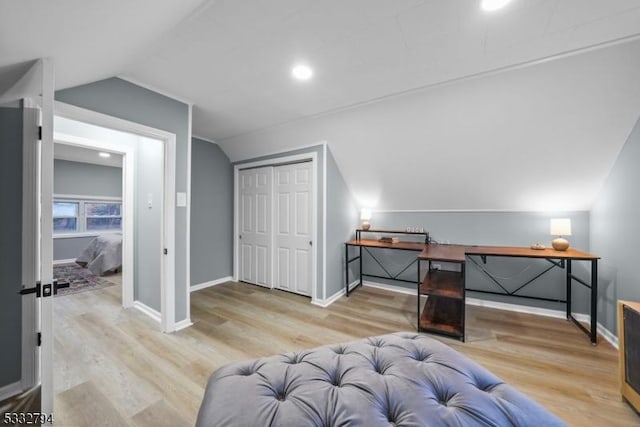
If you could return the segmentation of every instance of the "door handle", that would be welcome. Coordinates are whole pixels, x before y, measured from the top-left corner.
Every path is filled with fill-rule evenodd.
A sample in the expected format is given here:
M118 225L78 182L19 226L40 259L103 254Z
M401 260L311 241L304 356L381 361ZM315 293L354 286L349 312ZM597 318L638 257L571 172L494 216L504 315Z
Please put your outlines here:
M28 295L34 293L36 294L36 298L39 298L41 295L41 282L38 281L34 287L28 288L23 286L23 287L19 292L18 290L18 294L23 295Z
M55 278L53 281L53 291L54 295L57 295L58 291L58 289L68 288L70 286L70 282L58 282L57 278L56 280Z
M21 295L27 295L35 293L37 298L43 297L47 297L52 295L57 295L59 289L68 288L71 284L68 282L60 282L56 279L54 279L51 284L42 285L41 282L38 281L34 287L29 288L23 287L18 293Z
M309 241L309 245L312 246L312 241Z

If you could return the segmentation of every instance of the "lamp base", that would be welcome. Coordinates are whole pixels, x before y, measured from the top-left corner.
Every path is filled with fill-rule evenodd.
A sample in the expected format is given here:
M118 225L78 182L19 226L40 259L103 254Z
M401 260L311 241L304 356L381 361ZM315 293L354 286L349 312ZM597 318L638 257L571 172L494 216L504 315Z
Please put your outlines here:
M368 221L364 221L361 225L361 229L364 230L369 230L370 228L370 223Z
M561 237L557 238L552 241L552 246L555 250L560 251L566 251L569 247L569 242L565 239Z

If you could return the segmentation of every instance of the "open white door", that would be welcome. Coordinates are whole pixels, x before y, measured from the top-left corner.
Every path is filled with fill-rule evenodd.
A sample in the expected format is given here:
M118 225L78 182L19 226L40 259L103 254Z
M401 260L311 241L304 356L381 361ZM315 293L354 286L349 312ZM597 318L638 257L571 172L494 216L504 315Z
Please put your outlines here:
M2 258L3 271L13 270L15 275L3 283L3 291L7 292L2 311L7 309L13 313L15 322L9 324L10 330L3 331L3 337L19 337L16 355L4 354L8 361L0 386L8 400L2 409L16 417L15 424L51 424L53 405L53 299L55 285L52 281L52 206L51 202L53 157L52 140L53 116L53 70L49 60L39 60L29 64L23 64L24 72L19 78L3 88L0 94L0 118L2 122L2 153L0 160L3 173L3 203L12 203L7 223L3 222L9 231L3 239ZM5 262L14 264L9 268L5 268Z

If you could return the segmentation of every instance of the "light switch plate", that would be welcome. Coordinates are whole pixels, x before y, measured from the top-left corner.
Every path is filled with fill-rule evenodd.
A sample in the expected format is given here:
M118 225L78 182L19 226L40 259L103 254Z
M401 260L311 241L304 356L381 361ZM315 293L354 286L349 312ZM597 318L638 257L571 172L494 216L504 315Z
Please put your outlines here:
M176 195L176 203L177 207L186 207L187 203L187 197L186 193L182 192L177 192Z

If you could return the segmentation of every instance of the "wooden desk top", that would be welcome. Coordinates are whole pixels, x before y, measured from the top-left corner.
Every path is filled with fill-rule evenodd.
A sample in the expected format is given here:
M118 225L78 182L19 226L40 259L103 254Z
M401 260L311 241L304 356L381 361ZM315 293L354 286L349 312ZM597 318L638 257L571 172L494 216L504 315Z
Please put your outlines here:
M452 245L430 244L428 245L424 245L421 253L419 254L418 259L423 260L427 260L460 263L465 263L465 252L468 248L467 246L459 245Z
M585 260L593 261L601 257L571 248L565 251L557 251L551 248L542 250L536 250L526 247L488 246L447 245L436 245L432 244L426 246L417 258L424 260L429 260L449 262L464 262L466 255L480 255L493 256L514 257L558 259Z
M354 239L346 243L349 245L355 246L370 247L378 248L395 249L399 249L417 251L422 251L426 246L424 242L417 242L401 241L394 243L385 242L381 242L375 239L362 239L358 240Z
M515 257L538 258L573 259L574 260L596 260L601 258L585 252L570 248L565 251L557 251L551 248L541 250L537 250L526 247L489 246L466 246L466 255L479 255L496 256Z

